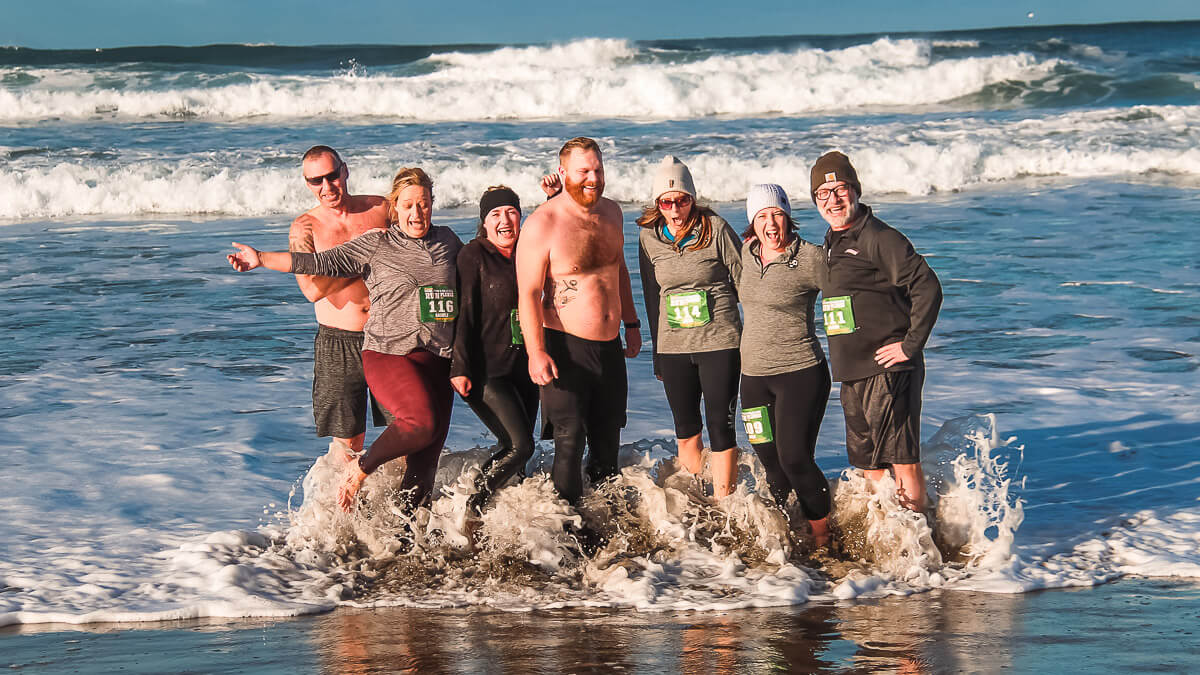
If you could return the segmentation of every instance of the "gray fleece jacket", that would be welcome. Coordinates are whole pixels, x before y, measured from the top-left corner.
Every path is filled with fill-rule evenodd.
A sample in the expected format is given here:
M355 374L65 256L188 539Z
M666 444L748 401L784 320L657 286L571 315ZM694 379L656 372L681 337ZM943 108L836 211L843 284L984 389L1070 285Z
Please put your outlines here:
M784 252L764 267L758 255L762 245L755 240L742 247L741 275L736 279L738 294L743 307L745 324L741 340L742 374L752 376L766 376L792 372L820 364L826 359L815 332L814 307L818 293L827 276L826 258L823 249L798 237L793 233L793 239Z
M337 247L316 253L292 253L292 273L339 277L362 277L367 287L371 304L369 316L364 328L363 349L393 355L404 355L420 348L446 358L451 357L458 304L456 285L456 257L463 244L448 227L432 226L424 238L414 239L403 233L399 226L394 225L385 230L369 231Z
M713 235L711 243L703 249L677 251L657 227L641 227L639 235L639 260L643 292L655 354L687 354L738 348L742 326L737 306L737 295L733 282L741 268L740 240L726 221L718 216L712 216Z

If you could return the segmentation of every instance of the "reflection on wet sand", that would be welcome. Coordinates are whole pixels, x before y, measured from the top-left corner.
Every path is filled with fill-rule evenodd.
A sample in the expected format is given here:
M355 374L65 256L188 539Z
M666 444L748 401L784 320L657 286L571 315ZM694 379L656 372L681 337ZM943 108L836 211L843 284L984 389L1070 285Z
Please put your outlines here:
M648 613L601 609L568 609L519 613L474 609L408 609L342 610L316 620L313 645L322 657L324 672L358 675L383 672L451 673L672 672L700 675L731 675L744 672L810 672L825 671L909 674L998 670L1013 662L1010 642L1003 637L1020 631L1014 623L1023 600L1021 596L931 592L927 594L838 604L818 603L805 607L712 612Z
M0 628L0 668L33 672L159 672L496 673L592 673L596 672L695 673L827 672L850 673L1047 672L1200 672L1200 638L1195 630L1200 587L1195 580L1130 578L1100 587L1011 595L959 592L938 592L843 603L815 602L803 607L662 613L580 608L520 613L486 609L340 609L329 614L291 619L220 619L79 625L37 624ZM1112 650L1113 636L1121 636L1121 649Z

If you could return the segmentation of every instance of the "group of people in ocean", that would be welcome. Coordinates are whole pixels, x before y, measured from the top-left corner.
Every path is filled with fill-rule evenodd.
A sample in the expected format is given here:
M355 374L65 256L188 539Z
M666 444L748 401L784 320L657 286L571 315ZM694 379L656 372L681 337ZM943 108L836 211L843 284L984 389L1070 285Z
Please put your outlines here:
M236 242L228 260L238 272L262 267L293 274L319 320L314 347L313 409L318 435L333 437L332 446L347 465L338 500L348 510L368 477L386 461L407 458L401 490L409 510L429 502L456 392L497 438L498 450L481 468L469 506L480 513L496 490L524 471L535 450L535 435L554 441L552 480L558 495L574 505L583 497L586 477L594 487L616 475L628 389L625 359L638 355L643 342L624 250L623 216L617 202L606 198L602 148L591 138L578 137L561 146L558 170L540 181L548 198L525 219L518 193L505 185L489 187L480 198L477 235L465 245L449 227L433 225L434 184L421 168L401 168L385 197L349 193L349 168L334 148L316 145L302 156L303 178L320 204L291 223L288 252L264 252ZM678 157L665 156L655 172L647 204L638 218L639 264L656 377L661 380L674 422L680 467L698 477L703 474L705 428L714 499L734 492L739 469L734 420L739 417L766 474L770 494L781 509L793 494L818 546L829 543L830 485L813 458L833 380L840 382L849 463L876 481L891 471L901 505L920 512L927 504L920 458L920 422L925 348L943 300L939 279L906 237L873 214L848 156L832 150L810 167L810 197L829 228L820 246L799 237L789 197L779 184L753 184L746 193L746 225L740 233L700 199L692 174ZM364 450L368 412L387 428ZM815 331L818 294L830 353L828 360ZM534 429L540 403L542 429Z

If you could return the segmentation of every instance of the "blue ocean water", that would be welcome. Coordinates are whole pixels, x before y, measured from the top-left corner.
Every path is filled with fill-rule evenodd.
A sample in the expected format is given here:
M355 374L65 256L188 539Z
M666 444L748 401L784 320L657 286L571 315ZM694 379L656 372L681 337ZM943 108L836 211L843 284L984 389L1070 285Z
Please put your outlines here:
M8 348L0 352L0 474L8 488L0 497L0 625L302 614L344 605L489 606L510 609L589 605L657 610L786 605L946 590L1003 592L1096 584L1125 575L1200 577L1200 417L1197 406L1200 184L1200 22L1012 29L931 34L652 42L586 40L554 45L431 47L163 47L89 51L0 50L0 277ZM551 503L543 480L513 488L483 529L520 563L481 588L479 569L449 540L421 562L440 572L427 578L391 558L378 523L326 522L300 482L326 447L313 433L310 409L312 310L284 274L233 274L222 257L232 240L283 249L290 220L312 205L297 168L304 148L322 142L343 150L354 191L381 193L398 166L423 165L435 178L436 221L470 237L473 203L488 184L508 183L531 205L563 139L591 134L604 146L609 190L626 211L627 261L636 260L634 218L647 195L654 165L668 152L690 164L701 195L734 225L745 221L740 199L751 182L779 182L792 194L802 237L820 242L825 226L803 198L812 159L835 146L851 154L876 214L906 233L942 278L946 299L928 354L924 433L948 517L970 531L974 547L965 560L876 560L847 572L785 555L749 492L727 509L671 506L661 464L673 444L669 413L645 352L632 362L627 480L644 496L628 527L660 542L654 551L630 548L593 560L574 560L551 544L528 543L571 514ZM468 408L457 405L440 478L447 492L428 517L455 531L456 481L491 442ZM836 396L822 430L817 459L832 479L846 467ZM892 516L873 525L926 555L921 533ZM389 560L408 577L363 576L363 560ZM746 539L729 545L709 531L715 522ZM850 477L842 493L868 503ZM368 551L346 549L356 536ZM327 525L332 542L312 533Z

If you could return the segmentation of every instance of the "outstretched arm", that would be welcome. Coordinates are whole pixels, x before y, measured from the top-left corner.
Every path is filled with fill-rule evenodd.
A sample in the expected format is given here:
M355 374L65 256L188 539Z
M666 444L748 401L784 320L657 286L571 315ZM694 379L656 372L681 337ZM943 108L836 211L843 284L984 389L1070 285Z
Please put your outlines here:
M236 271L243 272L260 267L265 267L272 270L287 273L292 272L292 254L288 252L277 252L259 251L251 247L234 241L232 245L239 250L235 253L227 255L227 259Z
M357 281L352 278L342 278L311 275L296 275L297 284L309 302L316 302L331 294L348 287ZM289 252L316 253L315 244L312 228L312 221L309 216L305 215L298 218L293 222L289 232Z

